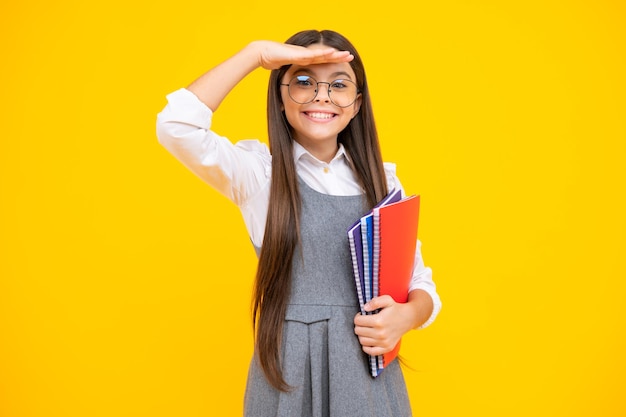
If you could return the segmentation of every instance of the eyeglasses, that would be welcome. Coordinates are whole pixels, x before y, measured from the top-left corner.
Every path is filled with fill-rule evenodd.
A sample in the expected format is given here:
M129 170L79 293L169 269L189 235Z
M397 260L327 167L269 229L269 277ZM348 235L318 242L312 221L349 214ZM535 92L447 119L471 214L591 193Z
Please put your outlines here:
M353 104L356 100L359 92L355 83L349 80L343 79L339 79L329 82L319 82L310 76L303 75L296 76L290 80L288 84L279 84L282 86L288 86L288 92L291 99L298 104L306 104L312 102L317 97L319 90L319 84L328 84L328 97L333 104L339 107L347 107Z

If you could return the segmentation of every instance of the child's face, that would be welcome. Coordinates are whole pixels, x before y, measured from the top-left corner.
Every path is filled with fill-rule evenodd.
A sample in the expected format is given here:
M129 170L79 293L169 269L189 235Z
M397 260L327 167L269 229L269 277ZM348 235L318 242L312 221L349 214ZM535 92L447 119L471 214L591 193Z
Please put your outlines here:
M328 88L332 81L340 79L352 81L356 84L356 76L349 63L333 63L305 66L293 65L285 74L280 82L287 85L295 76L308 76L319 82L317 94L311 103L299 104L292 99L286 86L281 88L282 101L286 117L293 130L294 139L312 153L336 151L338 134L345 128L353 117L358 113L361 102L361 95L359 94L354 102L346 107L339 107L330 100ZM308 48L326 48L328 47L316 44ZM338 102L339 93L332 97Z

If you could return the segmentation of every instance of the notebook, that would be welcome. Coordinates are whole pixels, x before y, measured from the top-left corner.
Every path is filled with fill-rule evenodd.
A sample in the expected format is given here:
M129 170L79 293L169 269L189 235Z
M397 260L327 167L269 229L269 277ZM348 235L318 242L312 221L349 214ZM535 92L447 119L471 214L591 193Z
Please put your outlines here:
M375 296L390 295L397 303L406 303L408 299L408 291L412 275L416 248L420 202L420 196L412 195L398 202L379 207L373 209L373 218L374 230L373 237L374 252L373 267ZM378 365L381 370L397 357L400 347L400 341L395 348L382 356L382 364L380 357Z

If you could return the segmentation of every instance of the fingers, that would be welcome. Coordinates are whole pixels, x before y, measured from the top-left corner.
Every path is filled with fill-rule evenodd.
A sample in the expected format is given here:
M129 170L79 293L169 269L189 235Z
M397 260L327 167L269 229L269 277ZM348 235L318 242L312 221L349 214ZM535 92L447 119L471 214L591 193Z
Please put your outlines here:
M362 350L366 353L372 356L384 355L384 354L389 352L393 350L393 346L390 348L374 346L370 346L364 345L362 343Z
M339 51L335 49L331 48L323 50L318 50L305 48L308 52L313 52L314 54L309 64L332 63L347 62L352 61L355 57L348 51Z
M297 46L293 46L292 53L288 63L306 66L306 65L310 65L328 63L335 63L348 62L354 59L354 56L348 51L339 51L333 48L317 49L313 49Z
M359 313L355 316L354 323L356 327L361 327L365 328L378 329L383 327L384 323L381 317L377 314L368 315L364 315Z
M333 48L308 48L300 46L273 42L259 42L255 44L259 51L259 62L261 66L267 69L274 69L279 68L284 65L293 64L306 66L315 64L349 62L355 58L349 51L339 51Z
M369 302L365 304L364 308L366 312L371 312L380 309L386 308L391 306L396 303L391 296L387 295L382 296L373 298Z
M389 337L385 332L370 328L362 327L355 327L355 332L362 347L363 351L371 355L378 355L386 353L392 350L396 346L397 341Z
M368 314L364 315L359 313L354 317L355 332L362 347L363 351L371 355L380 355L388 352L392 350L399 340L399 336L393 331L394 326L390 324L390 317L395 316L392 312L396 304L392 297L387 295L374 298L364 306L366 311L382 310L377 314Z

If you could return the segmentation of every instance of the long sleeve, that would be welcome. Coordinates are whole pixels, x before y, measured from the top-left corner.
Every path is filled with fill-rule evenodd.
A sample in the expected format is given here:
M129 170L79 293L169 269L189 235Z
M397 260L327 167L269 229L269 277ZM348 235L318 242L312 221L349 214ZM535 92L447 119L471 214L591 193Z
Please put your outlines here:
M180 89L168 95L168 103L157 117L157 136L160 143L181 162L199 177L239 206L245 204L250 197L269 183L271 159L267 146L256 140L244 140L233 144L226 138L210 131L213 112L191 92L185 89Z
M436 290L436 286L432 278L432 271L430 267L425 266L421 253L421 241L418 240L417 242L413 274L409 287L409 291L418 290L422 290L428 293L432 299L433 303L433 310L428 320L418 328L422 329L430 325L436 318L441 308L442 304L439 296Z

